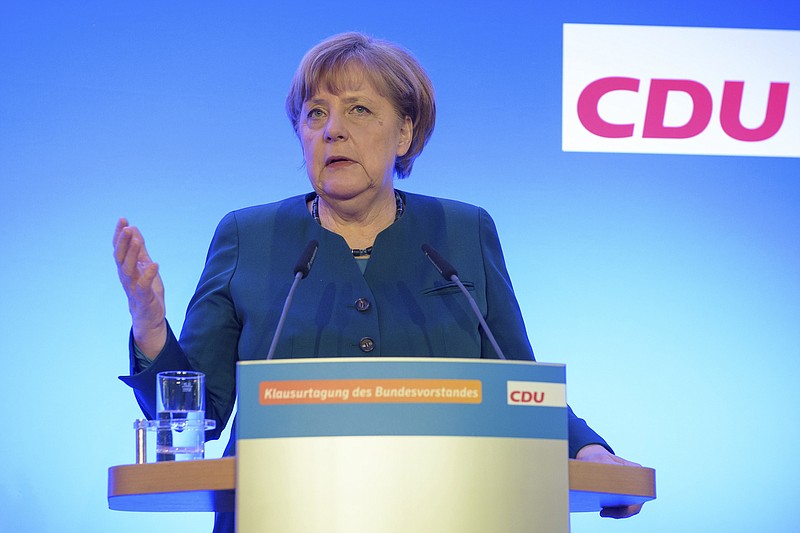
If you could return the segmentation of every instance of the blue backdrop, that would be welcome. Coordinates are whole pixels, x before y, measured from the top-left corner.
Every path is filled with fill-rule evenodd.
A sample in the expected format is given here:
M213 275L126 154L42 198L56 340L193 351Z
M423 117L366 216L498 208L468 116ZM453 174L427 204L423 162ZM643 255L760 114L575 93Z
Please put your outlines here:
M570 404L612 443L620 455L657 469L659 498L626 522L573 514L573 532L796 531L800 394L800 159L567 153L561 151L561 26L566 22L800 29L798 2L712 1L634 2L350 3L288 2L279 7L263 2L50 2L5 0L0 5L0 224L2 235L0 331L0 393L5 431L0 441L0 532L210 531L210 515L122 513L106 509L106 468L134 460L132 421L140 415L132 396L116 376L127 372L126 340L130 321L111 255L111 236L117 217L125 216L141 228L166 283L168 319L179 328L216 223L229 210L309 191L298 143L282 109L288 82L304 51L323 38L340 31L358 30L401 43L416 53L436 84L439 109L437 130L403 189L481 204L494 215L537 358L567 364ZM214 444L207 455L218 457L223 447Z

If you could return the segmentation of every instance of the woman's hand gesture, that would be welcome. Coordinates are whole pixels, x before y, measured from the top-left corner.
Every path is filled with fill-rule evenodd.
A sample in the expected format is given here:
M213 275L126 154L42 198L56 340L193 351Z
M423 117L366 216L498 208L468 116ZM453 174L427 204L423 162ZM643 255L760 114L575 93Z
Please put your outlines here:
M159 272L158 264L152 261L146 250L143 237L137 228L129 225L127 219L121 217L116 226L113 239L114 255L117 266L119 278L128 299L129 309L132 317L134 341L139 349L150 359L154 359L166 344L166 331L164 288Z

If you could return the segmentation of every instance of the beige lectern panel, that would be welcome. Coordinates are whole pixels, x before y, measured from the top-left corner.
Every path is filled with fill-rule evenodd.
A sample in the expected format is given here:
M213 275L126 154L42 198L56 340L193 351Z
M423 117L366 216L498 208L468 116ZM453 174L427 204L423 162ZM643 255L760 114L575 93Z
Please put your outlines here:
M401 436L338 436L332 437L249 439L238 440L237 501L237 533L372 533L443 532L565 533L569 530L567 450L565 440L481 437Z

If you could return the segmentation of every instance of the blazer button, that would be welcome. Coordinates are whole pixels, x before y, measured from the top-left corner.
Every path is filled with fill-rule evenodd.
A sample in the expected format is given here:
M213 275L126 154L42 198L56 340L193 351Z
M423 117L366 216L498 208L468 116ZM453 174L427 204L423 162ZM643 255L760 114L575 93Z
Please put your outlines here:
M361 297L362 298L358 298L355 302L355 306L356 310L360 312L364 312L368 310L370 308L371 304L369 300L365 298Z
M364 352L370 352L374 349L375 345L374 340L369 337L364 337L359 341L359 345L360 349Z

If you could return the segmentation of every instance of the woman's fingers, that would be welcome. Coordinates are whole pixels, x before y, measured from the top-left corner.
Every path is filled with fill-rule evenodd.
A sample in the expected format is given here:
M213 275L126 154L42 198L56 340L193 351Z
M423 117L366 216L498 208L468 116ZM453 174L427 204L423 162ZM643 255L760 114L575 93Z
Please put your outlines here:
M118 221L116 225L112 241L113 246L116 248L119 239L124 229L129 226L128 220L122 216Z
M143 288L151 288L156 277L157 277L159 268L157 263L151 262L146 263L142 262L137 262L137 268L140 269L140 273L138 285Z
M138 262L138 258L140 254L141 243L135 237L131 236L129 240L128 245L123 258L121 266L123 272L127 278L135 284L138 283L139 274L140 274Z
M146 250L143 237L137 228L129 225L125 218L120 218L116 226L113 239L115 260L117 264L119 278L128 297L139 299L141 303L152 299L153 295L148 293L152 290L160 291L160 280L158 276L158 265L151 260Z
M114 247L114 255L115 261L118 267L122 264L129 248L132 234L128 230L127 226L121 228L118 223L117 229L115 232L113 243Z

